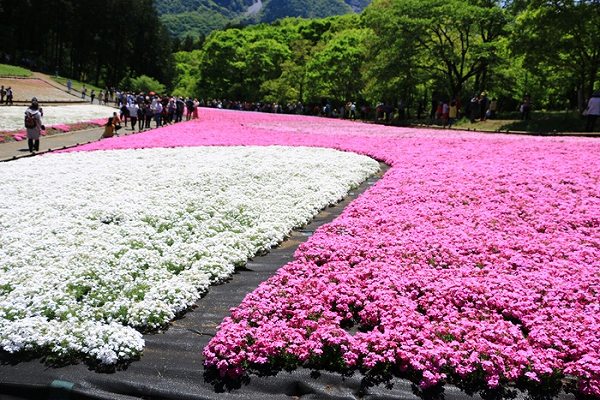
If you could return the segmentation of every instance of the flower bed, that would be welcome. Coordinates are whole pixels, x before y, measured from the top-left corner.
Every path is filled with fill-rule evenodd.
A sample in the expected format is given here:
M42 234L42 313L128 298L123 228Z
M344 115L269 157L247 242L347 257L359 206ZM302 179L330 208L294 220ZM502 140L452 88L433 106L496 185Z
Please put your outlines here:
M62 133L87 129L103 126L106 122L103 118L96 120L81 122L70 124L62 124L47 126L45 131L41 131L41 136L50 136ZM8 142L12 140L17 141L22 141L28 138L26 130L20 130L13 132L0 132L0 142Z
M0 348L10 352L29 350L60 358L82 356L109 365L136 356L144 348L140 330L156 329L168 323L175 315L191 306L210 285L227 279L238 265L243 265L248 258L277 244L295 227L305 224L321 209L340 200L348 191L379 169L378 163L367 157L326 149L272 147L268 148L201 148L134 150L50 155L3 164L0 170L0 190L3 194L0 217Z
M201 121L83 146L82 150L171 146L275 144L331 147L369 155L392 164L392 168L376 185L348 207L340 218L321 229L296 252L295 260L250 295L223 322L218 333L204 351L206 365L232 377L257 369L310 365L406 373L425 387L446 381L481 382L491 388L510 383L539 386L547 393L566 376L574 378L579 392L600 396L600 214L600 175L596 164L600 156L600 143L590 138L538 138L433 130L414 130L302 117L202 110Z
M68 131L83 125L92 125L97 126L106 123L107 118L113 115L115 109L110 107L97 105L70 105L68 106L43 106L44 115L43 120L44 125L50 130L61 131ZM5 138L5 140L15 139L16 140L25 135L24 124L24 114L27 107L2 107L0 110L0 136Z

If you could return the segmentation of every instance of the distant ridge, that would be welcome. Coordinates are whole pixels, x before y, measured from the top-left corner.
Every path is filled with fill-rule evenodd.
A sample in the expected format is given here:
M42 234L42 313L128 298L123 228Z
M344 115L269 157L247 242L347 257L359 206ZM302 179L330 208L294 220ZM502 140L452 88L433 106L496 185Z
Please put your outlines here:
M162 21L173 36L183 37L188 35L195 36L202 34L207 34L216 29L222 28L228 25L261 23L262 22L272 22L278 19L288 17L319 18L356 12L360 12L370 4L371 0L155 0L155 5Z

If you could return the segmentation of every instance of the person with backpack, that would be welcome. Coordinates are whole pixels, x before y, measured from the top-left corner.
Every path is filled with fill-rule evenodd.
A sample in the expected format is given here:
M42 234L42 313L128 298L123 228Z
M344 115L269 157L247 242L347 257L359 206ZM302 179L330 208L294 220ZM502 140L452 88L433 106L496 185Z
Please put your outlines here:
M37 98L33 97L31 104L25 113L25 127L27 132L28 144L28 148L31 153L39 151L40 135L42 130L46 130L42 123L42 115L41 110L38 103Z

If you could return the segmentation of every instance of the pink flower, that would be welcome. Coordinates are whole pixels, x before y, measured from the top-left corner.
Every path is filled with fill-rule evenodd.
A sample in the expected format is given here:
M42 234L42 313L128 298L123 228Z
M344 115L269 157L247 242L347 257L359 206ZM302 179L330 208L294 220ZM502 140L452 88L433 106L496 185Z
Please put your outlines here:
M221 325L217 333L204 350L205 366L216 368L224 375L237 376L274 359L285 359L288 365L304 365L318 360L355 368L368 368L394 364L400 369L421 373L423 388L443 382L447 369L464 378L482 371L489 388L524 378L534 381L566 373L577 378L580 393L600 396L600 298L597 291L600 286L600 175L596 164L600 156L600 142L583 138L548 138L483 134L471 132L408 129L298 116L203 110L202 121L179 124L143 133L90 144L68 151L81 151L169 146L268 145L329 147L369 155L392 166L385 176L346 208L340 217L321 228L295 252L294 259L248 296Z

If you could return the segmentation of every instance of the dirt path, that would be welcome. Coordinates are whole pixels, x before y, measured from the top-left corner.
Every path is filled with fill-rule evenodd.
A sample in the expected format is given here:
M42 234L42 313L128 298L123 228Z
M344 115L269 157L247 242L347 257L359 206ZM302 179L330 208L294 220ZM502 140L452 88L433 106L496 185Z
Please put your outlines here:
M29 103L33 97L36 97L40 103L51 104L61 103L62 104L74 104L87 103L79 98L76 92L68 93L67 88L56 82L46 75L34 72L32 76L27 78L0 77L0 84L6 88L11 87L14 93L13 104L21 106Z

